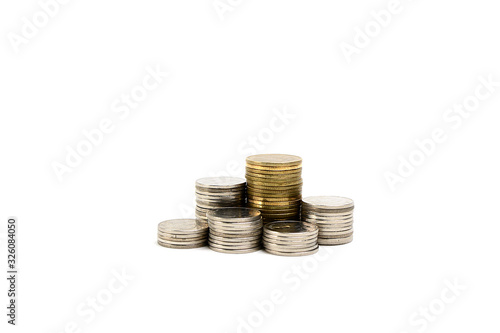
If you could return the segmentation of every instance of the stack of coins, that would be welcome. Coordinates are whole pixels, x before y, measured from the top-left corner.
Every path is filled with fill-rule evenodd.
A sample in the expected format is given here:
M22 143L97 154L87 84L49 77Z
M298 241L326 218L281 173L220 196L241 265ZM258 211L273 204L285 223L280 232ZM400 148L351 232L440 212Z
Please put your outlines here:
M284 256L301 256L313 254L318 251L318 226L309 222L291 221L277 221L268 223L264 226L263 241L264 249L268 252L272 254Z
M236 207L234 208L223 208L212 211L207 214L209 227L209 247L214 251L226 253L248 253L256 251L261 248L262 226L261 214L258 210L254 209Z
M278 220L295 220L299 219L301 201L302 185L301 170L302 172L302 159L298 156L279 154L263 154L250 156L246 158L246 169L247 189L248 199L247 206L260 210L265 223Z
M194 219L175 219L171 220L167 220L158 224L158 244L165 247L182 249L195 248L207 245L208 233L208 225Z
M321 245L339 245L348 243L353 240L353 217L354 201L348 198L333 196L315 196L303 198L301 217L302 221L306 221L318 225L319 229L319 236L318 243Z
M207 223L207 212L216 209L226 207L239 207L244 206L246 197L245 192L246 179L231 177L207 177L196 180L196 218L201 221Z

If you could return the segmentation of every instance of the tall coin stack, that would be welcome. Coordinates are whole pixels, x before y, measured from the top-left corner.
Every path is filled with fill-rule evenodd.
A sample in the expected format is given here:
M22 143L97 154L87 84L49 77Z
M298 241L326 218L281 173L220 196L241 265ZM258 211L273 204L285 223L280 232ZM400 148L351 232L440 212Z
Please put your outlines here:
M302 172L302 159L297 156L281 154L262 154L246 157L246 168L247 190L248 199L247 206L261 210L262 218L265 223L278 220L298 220L300 212L302 185L301 170Z
M264 249L269 253L284 256L303 256L313 254L318 251L318 226L309 222L291 221L278 221L269 223L264 226L263 241Z
M255 209L243 208L223 208L212 211L207 214L209 229L209 247L214 251L226 253L248 253L256 251L261 248L262 227L261 213Z
M311 196L303 199L301 217L302 221L306 221L318 225L319 229L319 234L318 243L321 245L336 245L347 244L353 240L353 217L354 201L348 198L333 196Z
M245 187L246 183L245 179L233 177L207 177L196 180L196 219L206 223L208 222L206 214L212 210L225 207L241 207L245 205Z

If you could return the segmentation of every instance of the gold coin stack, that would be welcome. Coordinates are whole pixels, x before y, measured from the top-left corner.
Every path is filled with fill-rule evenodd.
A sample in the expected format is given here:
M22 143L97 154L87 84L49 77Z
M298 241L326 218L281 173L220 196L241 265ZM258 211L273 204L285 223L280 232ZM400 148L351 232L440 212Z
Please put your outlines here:
M319 245L340 245L350 243L353 239L353 219L354 201L348 198L335 196L311 196L303 199L302 203L301 220L316 224L319 228L319 236L318 241Z
M246 163L247 195L247 206L261 211L262 217L264 223L280 220L299 220L301 202L302 188L302 180L301 176L302 166L302 159L297 156L281 154L262 154L246 157Z

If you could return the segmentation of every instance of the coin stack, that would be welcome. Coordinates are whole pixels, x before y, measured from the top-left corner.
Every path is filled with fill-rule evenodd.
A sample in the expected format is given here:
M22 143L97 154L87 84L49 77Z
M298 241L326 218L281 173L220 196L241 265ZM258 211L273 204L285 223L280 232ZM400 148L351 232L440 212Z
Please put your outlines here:
M318 225L319 229L319 236L318 243L321 245L339 245L348 243L353 240L353 217L354 201L348 198L333 196L311 196L303 199L301 217L302 221L306 221Z
M171 220L167 220L158 224L158 244L165 247L171 248L184 249L201 247L207 245L208 233L208 224L192 219L175 219Z
M263 241L264 249L268 252L272 254L284 256L302 256L314 254L318 251L318 226L309 222L293 221L277 221L268 223L264 226Z
M217 209L207 213L209 228L209 247L214 251L226 253L248 253L256 251L261 248L262 226L261 214L258 210L241 207L225 208Z
M302 159L298 156L279 154L262 154L246 157L246 169L247 189L248 199L247 206L253 208L260 209L264 223L279 220L295 220L299 219L301 201L302 183L301 173L302 169Z
M232 177L207 177L196 180L196 218L201 221L207 223L207 218L206 214L211 210L226 207L240 207L244 206L246 197L245 192L245 187L246 183L245 179Z

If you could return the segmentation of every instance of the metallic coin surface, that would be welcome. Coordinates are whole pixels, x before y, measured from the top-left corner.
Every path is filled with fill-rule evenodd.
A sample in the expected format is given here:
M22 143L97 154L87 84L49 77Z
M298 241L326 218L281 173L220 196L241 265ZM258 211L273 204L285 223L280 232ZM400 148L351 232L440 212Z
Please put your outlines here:
M265 249L265 251L271 254L282 256L305 256L314 254L318 252L319 248L320 247L316 247L314 250L303 252L287 252L277 251L269 249Z
M246 158L246 163L250 165L265 166L276 166L274 165L283 166L293 166L302 164L302 159L298 156L283 154L261 154L257 155L253 155Z
M307 222L295 221L282 221L280 222L274 222L270 223L265 226L264 231L267 232L280 235L280 234L295 235L299 236L304 235L310 234L318 231L318 227L315 225Z
M235 221L240 222L260 220L261 214L259 210L255 209L248 208L242 207L232 207L228 208L224 208L215 210L207 213L209 219L221 221Z
M244 178L230 177L204 177L206 178L201 178L196 181L196 186L203 188L231 188L241 186L239 187L244 187L246 182Z
M189 249L203 247L207 245L209 243L205 241L201 243L185 245L175 245L160 241L161 240L158 240L158 244L161 246L170 248L179 249Z
M266 250L268 249L276 251L285 252L302 252L311 251L317 249L318 245L317 241L315 243L307 245L303 244L297 245L292 245L286 244L288 245L269 243L264 243L263 245Z
M261 246L256 247L243 250L232 250L222 249L214 246L210 246L209 244L209 248L214 251L223 253L234 254L243 254L255 252L261 250Z
M350 243L353 239L353 238L352 234L351 236L344 238L332 238L334 239L328 238L319 238L318 240L318 244L321 245L341 245Z
M170 220L167 220L159 223L158 230L164 232L168 233L185 234L190 234L202 232L206 230L208 226L193 219L174 219Z
M234 238L228 237L218 236L214 234L210 234L209 238L210 238L216 241L222 241L226 243L233 243L250 242L254 242L258 241L262 239L262 236L260 235L245 237L240 237Z
M307 197L303 199L303 204L306 206L314 206L315 208L334 209L342 209L347 208L354 207L354 203L353 200L348 198L335 196L310 196L312 197Z

